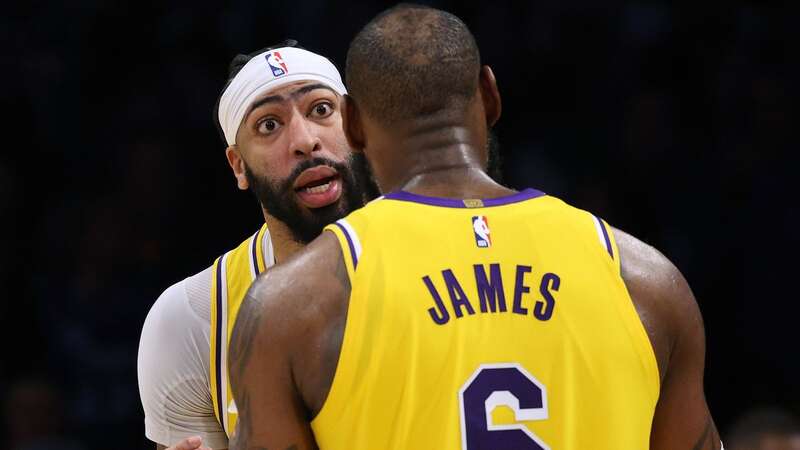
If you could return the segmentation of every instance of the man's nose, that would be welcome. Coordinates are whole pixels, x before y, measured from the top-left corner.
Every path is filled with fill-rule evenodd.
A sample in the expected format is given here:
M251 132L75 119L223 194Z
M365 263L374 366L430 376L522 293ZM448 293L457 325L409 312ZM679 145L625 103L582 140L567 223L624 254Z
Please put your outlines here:
M292 141L291 150L294 156L303 157L310 157L316 151L320 150L321 144L319 137L313 124L307 118L300 114L296 114L292 121L291 125Z

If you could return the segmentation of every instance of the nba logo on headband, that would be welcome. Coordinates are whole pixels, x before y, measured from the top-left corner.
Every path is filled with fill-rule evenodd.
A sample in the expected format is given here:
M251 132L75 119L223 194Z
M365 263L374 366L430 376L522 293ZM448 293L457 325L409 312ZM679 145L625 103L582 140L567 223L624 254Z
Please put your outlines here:
M267 63L272 71L274 77L278 77L286 74L288 71L287 67L282 58L279 52L269 52L265 56Z

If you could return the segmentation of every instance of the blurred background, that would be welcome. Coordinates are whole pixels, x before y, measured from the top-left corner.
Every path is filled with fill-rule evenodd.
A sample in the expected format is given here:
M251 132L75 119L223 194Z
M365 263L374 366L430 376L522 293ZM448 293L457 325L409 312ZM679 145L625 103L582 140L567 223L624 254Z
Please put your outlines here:
M228 62L238 52L250 52L291 37L343 67L348 42L372 16L393 3L360 0L272 2L237 0L215 4L182 0L126 2L92 0L66 2L34 1L4 4L0 18L0 96L6 145L0 156L0 324L1 448L23 449L142 449L155 447L144 438L135 367L139 333L150 306L166 287L209 266L215 257L244 240L262 221L253 196L237 190L211 117L214 103L227 77ZM507 184L519 188L533 186L593 212L660 249L680 268L693 288L705 318L708 344L706 385L709 402L723 437L760 427L797 433L800 371L797 274L798 209L789 178L798 170L798 39L798 9L776 2L726 2L723 8L699 2L559 0L518 3L463 1L426 2L458 14L476 34L484 62L493 66L504 101L504 113L497 127Z

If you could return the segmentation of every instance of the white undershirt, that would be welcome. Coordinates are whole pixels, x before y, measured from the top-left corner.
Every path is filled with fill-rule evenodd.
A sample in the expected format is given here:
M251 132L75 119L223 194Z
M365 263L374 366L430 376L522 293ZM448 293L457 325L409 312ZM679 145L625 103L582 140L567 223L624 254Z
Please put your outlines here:
M145 434L148 439L166 446L170 446L187 437L198 435L202 437L204 445L216 449L228 448L227 436L215 417L210 389L209 371L210 363L210 289L212 281L212 267L175 284L162 293L150 310L143 327L138 353L138 378L140 395L145 415Z

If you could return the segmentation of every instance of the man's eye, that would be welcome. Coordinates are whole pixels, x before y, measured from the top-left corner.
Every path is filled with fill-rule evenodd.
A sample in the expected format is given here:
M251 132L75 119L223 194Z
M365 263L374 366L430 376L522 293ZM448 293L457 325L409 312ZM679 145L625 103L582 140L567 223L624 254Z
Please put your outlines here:
M326 102L315 105L313 109L313 113L319 117L326 117L332 113L333 109L331 104Z
M269 134L273 132L279 128L280 124L276 120L272 119L268 119L261 121L258 125L258 132L264 134Z

